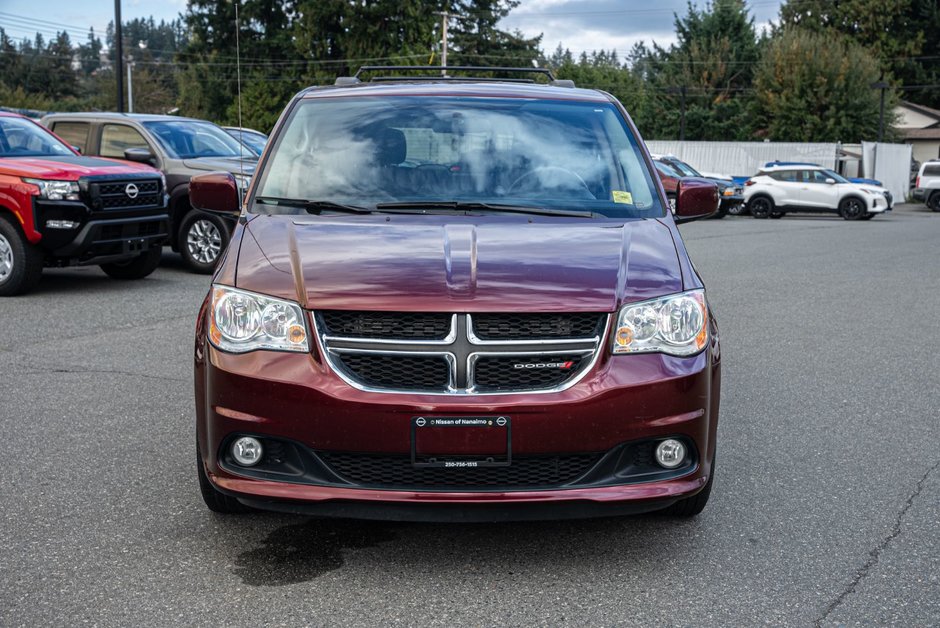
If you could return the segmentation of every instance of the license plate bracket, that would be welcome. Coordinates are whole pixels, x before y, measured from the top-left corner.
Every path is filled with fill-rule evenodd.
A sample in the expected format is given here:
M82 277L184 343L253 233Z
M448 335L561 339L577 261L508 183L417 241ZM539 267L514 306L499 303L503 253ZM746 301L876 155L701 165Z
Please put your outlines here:
M411 463L416 468L437 468L468 469L486 467L503 467L511 465L512 457L511 418L500 414L499 416L449 417L430 417L418 416L412 418L410 431L411 451ZM423 430L442 429L464 429L505 430L506 438L505 454L440 454L431 455L418 453L418 433Z

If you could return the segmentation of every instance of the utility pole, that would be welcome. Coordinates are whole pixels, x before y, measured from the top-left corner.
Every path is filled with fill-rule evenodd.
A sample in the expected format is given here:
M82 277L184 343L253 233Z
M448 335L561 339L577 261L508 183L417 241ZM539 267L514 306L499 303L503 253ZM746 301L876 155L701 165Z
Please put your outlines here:
M117 110L120 114L124 112L124 94L122 65L123 57L122 31L121 10L121 0L115 0L114 4L115 8L115 31L114 35L115 45L114 57L115 61L115 72L117 87Z
M441 62L441 67L446 68L447 64L448 40L448 11L441 12L442 18L442 34L443 38ZM442 76L446 76L446 69L441 71Z
M133 105L133 93L132 72L132 68L134 64L132 58L129 57L126 61L127 77L128 113L133 113L134 110Z
M889 85L886 81L880 81L871 84L872 89L880 89L880 115L879 120L878 143L882 143L883 139L884 131L885 101L885 92Z

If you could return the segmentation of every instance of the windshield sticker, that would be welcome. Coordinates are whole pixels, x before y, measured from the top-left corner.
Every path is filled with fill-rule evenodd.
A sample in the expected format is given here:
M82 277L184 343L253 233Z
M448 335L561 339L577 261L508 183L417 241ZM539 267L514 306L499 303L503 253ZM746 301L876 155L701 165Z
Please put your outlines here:
M612 190L612 200L616 203L633 204L632 194L629 192L617 190Z

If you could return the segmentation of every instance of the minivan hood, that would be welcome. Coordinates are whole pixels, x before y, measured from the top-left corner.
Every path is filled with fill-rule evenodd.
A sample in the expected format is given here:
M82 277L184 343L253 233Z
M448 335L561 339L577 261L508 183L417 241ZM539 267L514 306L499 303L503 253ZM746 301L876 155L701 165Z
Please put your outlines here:
M235 157L230 158L222 157L202 157L198 158L186 159L182 161L186 167L197 170L214 171L227 171L234 174L241 173L248 175L252 175L257 167L257 158L249 157L242 159Z
M309 309L478 312L483 311L572 311L613 312L622 304L682 291L682 277L676 249L669 227L656 220L580 220L521 216L477 217L429 216L375 216L364 217L282 216L251 216L240 246L236 275L236 287L298 301Z

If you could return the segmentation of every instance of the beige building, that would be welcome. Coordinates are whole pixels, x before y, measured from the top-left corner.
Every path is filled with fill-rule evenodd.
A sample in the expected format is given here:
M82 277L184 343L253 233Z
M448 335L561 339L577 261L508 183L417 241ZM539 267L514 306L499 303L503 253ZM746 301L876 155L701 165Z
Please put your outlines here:
M940 158L940 110L930 108L905 101L901 101L894 111L897 119L897 127L903 142L912 145L913 159L919 162Z

